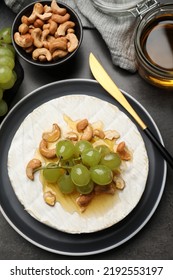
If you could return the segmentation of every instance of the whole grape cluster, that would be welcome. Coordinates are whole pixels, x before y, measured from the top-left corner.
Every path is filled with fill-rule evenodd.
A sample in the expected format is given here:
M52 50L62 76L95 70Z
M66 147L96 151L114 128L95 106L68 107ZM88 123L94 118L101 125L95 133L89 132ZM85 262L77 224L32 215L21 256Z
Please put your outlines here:
M15 70L14 72L15 62L15 53L14 49L12 45L11 36L11 28L9 27L5 27L0 30L0 116L4 116L7 112L8 110L8 106L6 102L3 98L5 94L5 90L10 89L13 87L16 81L17 77Z
M43 169L43 176L46 181L52 183L57 183L62 193L69 194L76 190L81 194L88 194L92 192L95 185L107 185L111 183L113 179L113 172L117 170L120 166L121 160L118 154L110 150L108 146L104 145L99 145L94 148L91 142L85 140L81 140L74 144L71 140L65 139L59 141L56 146L56 154L59 159L57 163L48 163Z

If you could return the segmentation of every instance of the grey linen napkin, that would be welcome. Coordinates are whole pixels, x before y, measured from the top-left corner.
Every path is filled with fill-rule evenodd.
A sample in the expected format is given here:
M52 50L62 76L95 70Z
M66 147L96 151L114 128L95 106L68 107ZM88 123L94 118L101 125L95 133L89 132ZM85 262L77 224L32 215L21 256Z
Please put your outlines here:
M135 54L134 43L134 39L136 24L137 19L132 16L114 16L106 14L96 9L93 5L91 0L61 0L62 3L65 3L72 7L77 12L81 19L83 27L92 28L96 28L100 33L102 37L109 49L112 59L113 64L127 70L131 72L136 72ZM11 8L15 12L19 12L23 7L32 2L28 0L4 0L7 6ZM112 3L112 0L107 0L106 3Z

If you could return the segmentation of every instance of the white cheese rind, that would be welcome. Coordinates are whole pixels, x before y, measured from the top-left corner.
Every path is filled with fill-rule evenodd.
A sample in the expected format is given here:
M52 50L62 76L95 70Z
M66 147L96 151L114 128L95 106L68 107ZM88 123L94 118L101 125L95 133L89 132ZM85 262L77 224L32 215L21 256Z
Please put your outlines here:
M115 106L107 102L94 97L82 95L69 95L52 100L45 103L37 108L26 117L17 131L12 141L8 156L8 171L12 186L19 200L23 205L26 211L39 221L58 230L70 233L86 233L98 231L104 229L113 225L121 220L125 217L132 211L139 201L144 191L148 174L148 158L145 146L142 138L137 128L129 118ZM26 176L25 168L28 162L32 159L39 145L43 131L49 131L53 123L57 123L65 132L67 125L63 118L64 113L74 120L80 120L86 117L91 124L97 121L102 121L104 125L104 130L117 130L120 134L120 139L116 142L125 141L129 149L133 154L133 160L126 163L121 175L126 183L126 187L122 191L118 191L118 199L113 200L112 205L104 211L104 203L101 211L94 210L93 214L89 213L80 214L76 212L70 213L63 208L59 202L53 207L48 206L43 199L43 194L42 185L39 179L39 174L36 174L34 182L30 181Z

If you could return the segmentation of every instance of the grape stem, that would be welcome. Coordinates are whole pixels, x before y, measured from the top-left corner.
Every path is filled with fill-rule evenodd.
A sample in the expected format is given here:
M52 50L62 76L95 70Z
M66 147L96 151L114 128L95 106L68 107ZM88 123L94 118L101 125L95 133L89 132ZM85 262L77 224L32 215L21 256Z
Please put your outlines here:
M37 167L39 168L34 169L34 173L41 170L50 169L60 169L71 170L72 168L71 166L67 166L66 164L66 166L60 165L62 157L59 157L61 158L57 161L59 162L54 163L50 163L45 166ZM76 163L74 162L81 160L81 157L77 157L79 158L73 158L72 162L73 162L74 165Z
M53 164L49 164L49 166L45 165L47 166L42 166L38 168L37 167L34 171L34 173L41 170L50 169L62 169L69 170L73 168L68 166L62 166L64 165L60 166L58 161L58 164L54 163Z

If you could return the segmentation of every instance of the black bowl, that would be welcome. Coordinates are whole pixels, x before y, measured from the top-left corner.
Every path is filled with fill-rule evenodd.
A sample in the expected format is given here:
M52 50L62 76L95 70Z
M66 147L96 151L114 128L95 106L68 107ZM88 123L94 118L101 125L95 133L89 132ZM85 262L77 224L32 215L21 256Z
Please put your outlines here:
M33 65L38 66L49 68L50 67L57 66L66 62L74 56L80 47L83 37L83 29L81 21L79 17L75 11L70 7L69 6L64 4L65 3L57 2L57 3L60 7L65 8L70 15L70 21L73 21L75 24L75 35L77 36L78 40L79 41L78 46L72 53L68 53L66 56L55 61L49 61L51 62L45 61L45 62L37 60L33 60L31 54L26 53L24 49L16 44L14 40L14 32L18 32L18 28L21 23L21 19L23 15L28 16L32 13L33 7L35 3L35 2L28 5L19 12L15 18L12 27L12 42L15 49L19 56L23 58L24 60ZM50 7L51 2L52 1L38 1L44 5L49 5Z

